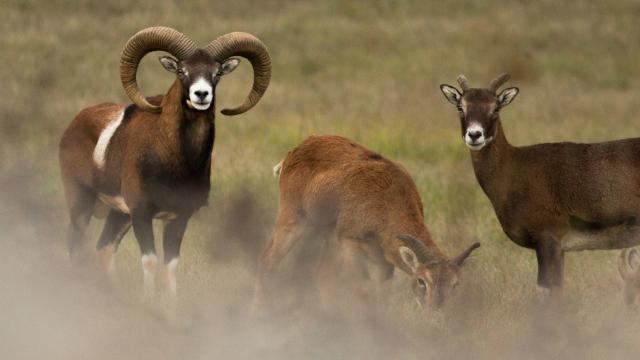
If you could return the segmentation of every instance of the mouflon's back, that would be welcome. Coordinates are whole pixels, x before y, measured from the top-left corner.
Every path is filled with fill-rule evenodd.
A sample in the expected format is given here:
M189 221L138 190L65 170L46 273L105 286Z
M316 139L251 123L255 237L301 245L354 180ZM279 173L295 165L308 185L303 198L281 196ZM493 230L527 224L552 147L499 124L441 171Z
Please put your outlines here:
M326 222L345 221L356 219L360 224L374 218L376 222L388 222L394 217L423 222L423 210L419 194L413 181L405 169L395 163L351 140L337 136L311 136L304 141L289 153L283 162L280 177L280 194L281 204L291 204L309 217L321 219Z

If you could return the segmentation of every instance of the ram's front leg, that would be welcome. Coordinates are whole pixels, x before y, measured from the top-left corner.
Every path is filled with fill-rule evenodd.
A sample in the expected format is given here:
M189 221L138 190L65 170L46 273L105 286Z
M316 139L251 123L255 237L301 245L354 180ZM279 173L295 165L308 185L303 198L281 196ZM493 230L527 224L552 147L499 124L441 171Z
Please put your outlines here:
M155 278L157 270L157 265L158 259L156 253L152 224L153 216L150 211L143 209L137 209L132 211L132 221L133 229L141 251L141 260L143 272L144 292L145 297L148 298L155 294Z
M186 227L191 215L180 215L176 218L165 222L163 236L164 262L165 266L164 277L164 282L165 288L171 298L175 298L177 294L177 281L176 277L178 262L180 254L180 249Z

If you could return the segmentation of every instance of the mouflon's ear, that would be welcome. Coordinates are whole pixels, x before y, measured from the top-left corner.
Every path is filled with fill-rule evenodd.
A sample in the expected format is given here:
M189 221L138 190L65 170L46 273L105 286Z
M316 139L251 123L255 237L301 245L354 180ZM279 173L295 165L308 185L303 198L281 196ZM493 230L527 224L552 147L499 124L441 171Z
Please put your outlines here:
M506 106L510 104L515 98L519 92L519 89L516 87L512 87L510 88L504 89L498 96L498 101L501 108Z
M177 73L179 66L179 64L178 60L170 56L160 56L159 60L163 67L168 71L173 73Z
M404 263L411 269L413 273L415 273L418 267L419 263L416 255L415 252L408 247L404 246L400 246L399 248L399 252Z
M446 99L451 103L455 105L458 105L462 96L462 94L455 87L445 84L441 84L440 88Z

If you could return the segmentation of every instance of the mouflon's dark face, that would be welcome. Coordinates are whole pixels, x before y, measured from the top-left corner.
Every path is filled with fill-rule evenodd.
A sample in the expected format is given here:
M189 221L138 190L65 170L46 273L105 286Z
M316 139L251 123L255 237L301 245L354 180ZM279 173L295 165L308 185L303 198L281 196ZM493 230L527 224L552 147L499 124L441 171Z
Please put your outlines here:
M473 88L467 88L461 93L457 88L443 83L440 87L447 100L457 108L460 120L462 137L466 145L472 150L480 150L491 143L494 139L499 119L499 111L503 108L511 103L518 93L518 88L513 87L505 89L501 93L497 95L491 89Z
M221 63L217 62L211 55L204 51L200 50L188 58L181 61L169 56L163 56L159 59L164 68L169 71L175 73L182 86L184 97L184 101L189 108L202 111L208 110L214 102L214 92L217 84L221 77L232 72L237 67L240 62L239 58L230 58Z

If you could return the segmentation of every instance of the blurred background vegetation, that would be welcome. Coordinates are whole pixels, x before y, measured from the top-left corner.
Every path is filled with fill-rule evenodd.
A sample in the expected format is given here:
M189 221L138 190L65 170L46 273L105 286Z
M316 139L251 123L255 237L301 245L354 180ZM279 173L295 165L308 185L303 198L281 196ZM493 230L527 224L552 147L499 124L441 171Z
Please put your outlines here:
M474 299L473 306L463 300L454 301L451 312L464 314L437 328L448 334L472 327L454 343L485 351L499 337L522 330L522 312L535 301L535 254L510 242L502 232L490 204L473 177L468 151L461 140L456 111L444 99L437 86L442 83L455 84L456 75L463 72L474 86L483 86L500 72L509 72L521 95L501 114L507 137L515 146L558 141L593 142L640 136L640 102L640 3L635 0L597 1L516 1L333 0L319 1L212 1L122 0L36 1L2 0L0 8L0 226L16 234L16 239L34 234L55 253L63 254L67 216L57 162L57 144L65 127L80 109L104 101L128 102L119 80L118 64L122 46L131 35L147 26L164 25L180 30L202 45L222 34L233 31L251 32L268 44L273 60L272 84L255 110L234 118L218 114L210 206L200 211L190 224L183 247L180 275L185 298L224 298L232 302L242 295L242 306L251 292L254 260L268 236L277 206L277 185L270 170L290 149L310 134L336 134L346 136L404 165L415 179L425 204L426 222L437 242L449 253L457 252L476 239L483 244L461 287L459 299ZM597 339L616 315L624 318L615 267L616 252L569 253L566 283L574 321L586 339ZM395 276L389 311L416 328L429 327L414 307L404 275ZM246 61L217 87L218 109L240 103L250 86L250 65ZM173 77L161 68L154 53L144 59L140 71L141 87L148 96L166 91ZM119 271L132 293L139 290L138 247L129 233L117 258ZM583 348L591 356L620 350L616 345ZM620 344L637 343L639 327L619 338ZM89 241L92 248L102 225L94 222ZM231 281L236 290L221 296L218 289Z

